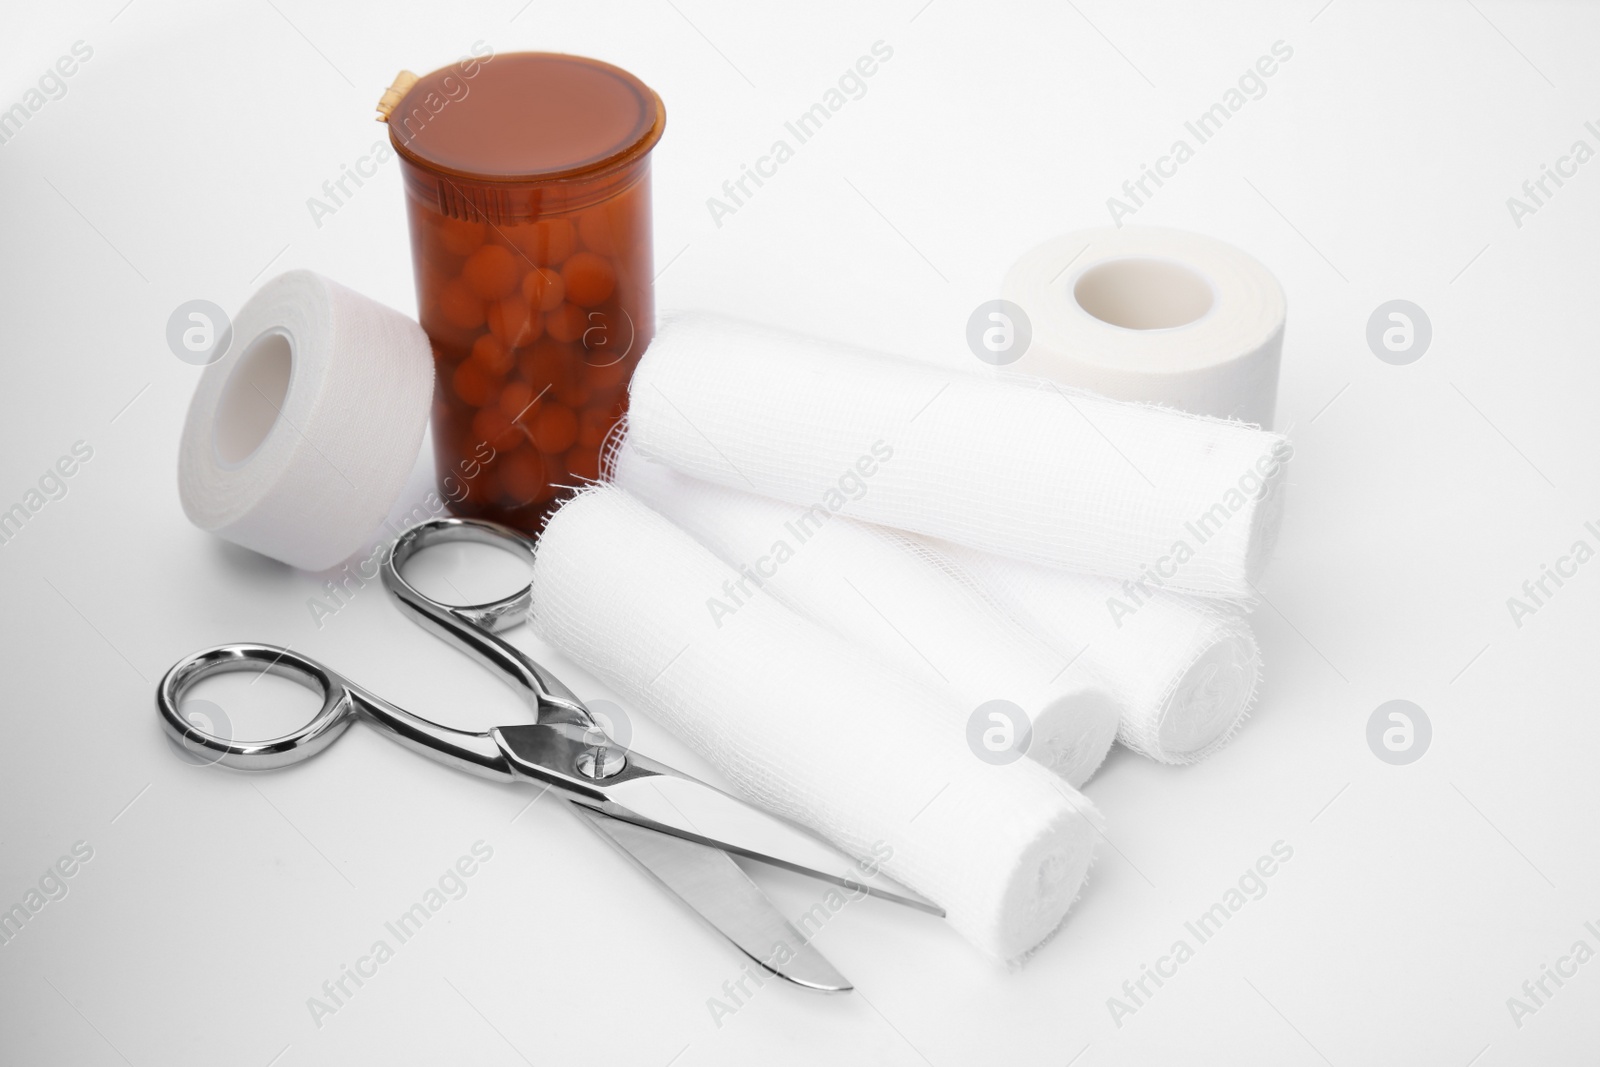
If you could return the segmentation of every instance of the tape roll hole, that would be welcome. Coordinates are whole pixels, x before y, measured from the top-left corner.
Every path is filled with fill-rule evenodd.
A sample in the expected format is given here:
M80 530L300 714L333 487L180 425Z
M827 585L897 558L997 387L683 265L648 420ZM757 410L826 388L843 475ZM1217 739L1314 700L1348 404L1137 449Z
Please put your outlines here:
M1080 276L1074 288L1074 298L1086 313L1111 325L1133 330L1167 329L1187 325L1203 317L1211 310L1215 299L1211 285L1203 275L1180 263L1151 258L1129 258L1108 261L1091 267Z
M293 369L293 345L289 335L279 330L271 330L253 340L229 376L218 405L213 435L214 445L219 460L226 466L237 466L252 456L265 440L276 421L287 396Z

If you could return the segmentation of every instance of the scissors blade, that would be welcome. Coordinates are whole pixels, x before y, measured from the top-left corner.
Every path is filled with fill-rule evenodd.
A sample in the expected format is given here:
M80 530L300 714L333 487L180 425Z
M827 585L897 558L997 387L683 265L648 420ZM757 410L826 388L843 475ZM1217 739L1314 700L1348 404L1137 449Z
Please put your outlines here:
M712 786L630 753L628 758L636 770L653 771L603 786L608 803L600 809L614 817L871 895L943 917L943 908L881 874L864 870L860 864L808 830L747 803Z
M813 832L635 752L621 748L568 723L498 727L491 732L515 773L559 789L569 800L618 819L746 857L943 917L942 907L847 856Z
M573 805L590 823L642 869L686 904L764 970L803 987L823 992L845 992L854 988L777 909L728 854L718 849L610 817L592 808Z

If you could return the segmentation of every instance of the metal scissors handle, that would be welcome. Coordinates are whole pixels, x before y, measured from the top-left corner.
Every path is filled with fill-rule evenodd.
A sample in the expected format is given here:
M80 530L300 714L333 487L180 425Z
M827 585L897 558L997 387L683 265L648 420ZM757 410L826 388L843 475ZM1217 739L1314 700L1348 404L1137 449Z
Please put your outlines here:
M633 811L613 798L611 793L633 779L688 778L613 743L579 697L552 673L497 635L528 620L532 597L531 583L500 599L472 605L448 605L421 593L404 576L401 569L417 552L439 543L464 541L490 545L532 561L532 542L512 529L479 519L439 518L411 527L398 538L381 567L383 584L420 624L479 661L505 680L534 713L535 723L476 732L459 731L413 714L309 658L285 648L256 644L227 644L195 653L173 666L158 686L157 705L165 727L178 743L211 763L247 770L279 768L319 754L359 717L418 753L476 775L502 781L533 780L559 789L572 801L624 819ZM187 690L209 676L243 670L265 671L290 678L319 694L324 702L315 716L297 731L267 741L241 742L211 734L183 716L180 709Z
M179 661L162 680L157 693L158 708L169 733L186 748L209 761L244 770L274 769L310 758L325 749L359 716L414 750L480 776L506 780L517 777L491 734L456 730L409 713L309 658L276 646L238 643L208 649ZM421 549L449 541L467 541L490 545L532 560L532 543L506 527L478 520L443 517L411 528L399 537L381 567L383 584L424 626L494 671L529 705L539 725L566 723L601 738L600 727L581 700L553 674L497 635L527 620L532 598L531 583L499 600L462 606L444 604L421 593L405 579L400 568ZM269 741L241 742L209 734L180 714L183 695L201 680L219 674L248 670L280 674L323 696L322 709L300 729Z
M176 663L161 680L157 690L157 707L169 735L186 749L210 762L248 771L281 768L315 756L332 744L359 717L367 720L407 747L470 773L505 781L514 775L491 735L461 731L418 717L378 697L316 661L285 648L262 644L232 643L197 652ZM185 693L204 678L241 671L277 674L297 682L322 696L322 707L304 726L271 740L242 742L214 735L184 718L180 711Z
M568 722L591 729L597 725L583 702L553 674L497 635L528 620L532 604L532 583L498 600L467 606L446 605L421 593L406 580L401 569L418 551L445 542L471 542L506 550L533 564L533 543L510 528L482 520L452 517L430 520L409 528L397 539L381 569L383 584L419 623L498 674L530 705L540 723Z
M533 543L512 529L481 520L443 517L425 522L402 533L382 567L383 583L418 622L500 675L534 712L535 722L476 732L456 730L408 712L311 659L285 648L259 644L228 644L197 652L173 665L157 687L157 707L166 730L179 744L211 763L247 770L278 768L319 754L359 717L416 752L474 774L501 781L534 781L556 789L590 815L598 828L704 915L715 914L717 927L727 934L733 910L715 900L698 906L692 898L713 883L726 890L726 872L711 873L696 847L737 854L942 916L942 909L915 893L855 864L814 834L668 766L613 743L582 701L557 678L498 634L527 620L532 602L532 583L499 600L467 606L444 605L420 592L405 579L400 569L418 550L450 540L483 543L532 559ZM186 691L206 677L246 669L287 676L322 696L322 707L304 727L275 739L243 743L214 735L184 718L180 710ZM744 916L761 909L747 901Z

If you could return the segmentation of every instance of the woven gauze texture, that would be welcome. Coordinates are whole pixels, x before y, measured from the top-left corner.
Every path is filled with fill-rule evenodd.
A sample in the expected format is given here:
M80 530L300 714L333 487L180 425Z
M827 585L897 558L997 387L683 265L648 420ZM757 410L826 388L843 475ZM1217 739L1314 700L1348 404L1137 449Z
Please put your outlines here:
M852 517L1006 555L1114 577L1135 578L1157 569L1170 589L1246 601L1272 547L1284 493L1276 491L1289 450L1285 438L1253 427L1077 393L1057 384L1016 375L972 375L701 312L666 317L631 381L629 432L641 454L707 481L806 506L825 500Z
M1101 823L1097 811L1081 794L1029 759L995 767L975 758L934 692L868 660L841 639L769 597L758 597L715 621L706 604L736 572L683 531L615 486L583 490L551 516L538 543L532 579L533 623L540 634L690 744L740 791L771 810L808 825L856 856L883 855L882 871L943 905L951 926L996 960L1013 961L1037 946L1059 925L1083 883Z
M804 508L701 481L641 457L625 438L606 460L608 478L696 537L739 571L740 583L722 596L723 610L733 611L742 600L766 592L832 630L875 659L944 692L960 727L983 705L1006 700L1029 721L1026 754L1078 787L1099 767L1116 736L1121 708L1089 670L1078 668L966 586L903 534L836 515L823 505Z

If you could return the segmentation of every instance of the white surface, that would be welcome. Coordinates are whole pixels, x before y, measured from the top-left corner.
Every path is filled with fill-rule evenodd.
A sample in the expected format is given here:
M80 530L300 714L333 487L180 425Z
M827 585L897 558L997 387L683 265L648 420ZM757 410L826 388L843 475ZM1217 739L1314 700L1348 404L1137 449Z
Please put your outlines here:
M1590 161L1517 227L1505 199L1592 133L1600 13L1578 4L1417 3L1011 7L938 0L881 6L531 5L218 5L110 2L10 10L0 44L4 107L79 38L95 55L0 153L4 222L0 505L8 507L81 438L95 455L0 553L8 733L0 754L0 902L9 907L78 839L95 855L0 954L0 1060L20 1063L137 1064L420 1062L968 1062L1567 1063L1590 1056L1600 1035L1600 962L1590 961L1518 1029L1505 1001L1600 922L1600 735L1590 670L1599 633L1600 564L1589 562L1517 629L1505 602L1598 521L1594 305L1600 164ZM995 971L955 935L920 917L865 903L830 919L819 944L859 990L829 1001L768 985L718 1028L706 1002L740 974L736 959L556 804L453 775L359 728L311 765L255 778L179 763L157 731L151 687L178 656L224 639L287 642L425 713L483 725L520 714L504 691L365 587L317 630L306 605L319 583L216 541L182 519L174 475L179 425L197 374L165 348L166 316L196 296L235 309L264 272L305 265L403 310L414 308L398 175L392 162L317 229L305 201L381 139L370 108L397 68L433 69L478 41L592 53L632 69L664 95L671 118L655 159L660 306L708 306L892 349L941 348L963 361L965 320L1019 253L1049 234L1108 221L1105 203L1280 38L1295 55L1131 220L1199 229L1244 247L1278 273L1290 302L1279 418L1297 445L1287 521L1256 621L1268 670L1259 711L1218 758L1186 770L1116 756L1088 790L1108 818L1110 841L1064 931L1017 974ZM454 900L318 1030L305 1004L480 838L495 851ZM719 229L704 204L881 38L895 53L834 119ZM1119 1030L1105 1003L1281 839L1294 857ZM1420 763L1393 768L1367 750L1364 725L1377 704L1399 696L1427 709L1436 737ZM1380 363L1363 338L1372 309L1396 297L1418 302L1433 320L1432 350L1406 368ZM794 915L817 899L813 886L761 874ZM637 743L692 768L681 748L639 720ZM556 658L584 697L605 693Z

